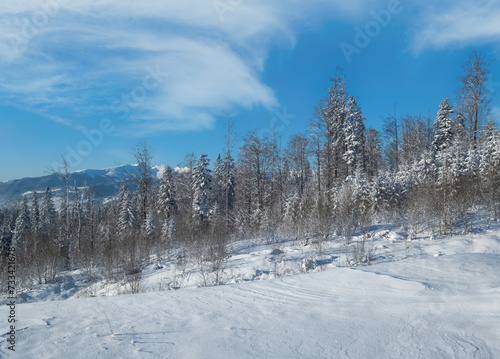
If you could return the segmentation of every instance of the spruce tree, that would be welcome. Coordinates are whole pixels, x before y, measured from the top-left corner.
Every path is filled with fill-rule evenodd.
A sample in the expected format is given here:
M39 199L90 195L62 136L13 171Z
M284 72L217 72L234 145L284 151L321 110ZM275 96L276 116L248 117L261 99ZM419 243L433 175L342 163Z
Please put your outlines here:
M222 165L222 189L224 197L224 210L225 224L227 229L230 224L230 218L231 218L235 203L235 196L236 174L236 166L234 161L229 151L227 151Z
M208 169L209 161L206 154L202 154L198 160L196 166L193 171L192 178L193 189L194 193L193 208L194 217L198 219L200 224L205 223L210 211L210 205L209 201L210 197L211 185L210 170Z
M30 232L31 225L30 220L30 211L28 206L28 202L27 195L24 195L18 217L17 217L15 225L13 240L13 247L18 249L22 247Z
M325 118L327 124L326 132L325 161L326 170L325 173L327 190L331 190L334 180L338 179L344 171L344 167L342 161L341 162L345 147L345 141L344 130L347 114L347 99L346 82L343 68L337 68L336 77L332 79L333 85L328 89L329 95L321 102L321 116Z
M136 227L136 216L132 206L131 198L127 183L125 179L122 179L118 199L118 208L119 212L118 217L118 228L122 233L135 227Z
M344 131L345 151L343 155L343 158L348 167L348 175L354 174L354 173L359 161L363 169L365 165L364 160L365 138L365 132L364 117L358 104L354 97L350 96L348 100L347 107L348 111Z
M176 197L176 189L174 181L173 173L171 168L167 166L164 171L162 177L159 190L159 212L167 219L171 217L176 214L178 207Z
M367 174L370 179L376 177L378 174L381 166L382 160L382 156L381 141L379 132L373 128L369 128L366 135L365 154L366 170Z
M38 196L37 192L33 192L32 197L32 202L30 210L30 219L31 231L35 236L39 234L41 227L40 213L40 209L38 201Z
M480 54L475 52L469 58L467 63L463 67L465 74L459 78L462 85L458 90L458 106L460 119L463 119L464 123L468 127L469 143L472 147L476 148L479 141L480 132L482 123L489 115L491 110L490 105L492 96L487 84L490 72L489 69L489 62Z
M453 136L453 121L449 116L454 113L450 100L446 97L447 98L443 99L439 106L439 110L436 118L434 122L434 130L433 149L436 154L450 147L452 142Z
M43 199L41 208L40 215L43 231L47 235L54 233L57 227L57 214L54 203L53 198L52 192L50 187L47 187L45 191Z

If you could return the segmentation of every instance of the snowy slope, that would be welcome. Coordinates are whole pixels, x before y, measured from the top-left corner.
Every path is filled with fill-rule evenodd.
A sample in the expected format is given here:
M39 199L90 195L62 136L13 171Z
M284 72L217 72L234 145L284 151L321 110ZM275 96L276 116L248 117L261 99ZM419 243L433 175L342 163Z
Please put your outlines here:
M500 356L500 284L498 280L499 258L495 255L474 254L467 257L442 257L406 261L411 270L401 272L401 266L383 265L374 273L344 268L282 279L212 288L193 289L125 296L85 299L20 305L18 309L20 320L17 358L284 358L428 358L432 357L491 358ZM457 285L455 278L461 277L475 286L470 291L464 283ZM433 279L426 275L428 267L442 274ZM475 271L457 264L466 258ZM3 339L0 353L7 358L6 344ZM4 306L0 315L6 317ZM405 279L398 279L403 272ZM443 273L455 273L449 277Z
M409 252L393 233L376 243L386 250L371 267L341 268L330 265L323 271L262 281L251 281L218 287L196 288L128 295L18 304L18 339L15 355L7 349L6 319L2 323L0 353L3 358L289 358L500 358L500 232L499 228L481 234L428 241L416 241ZM267 264L262 247L248 247L233 258L233 266L248 269ZM8 307L1 306L0 318L8 318ZM283 249L292 259L293 246ZM409 259L402 259L400 251L404 251ZM148 276L158 275L151 271Z

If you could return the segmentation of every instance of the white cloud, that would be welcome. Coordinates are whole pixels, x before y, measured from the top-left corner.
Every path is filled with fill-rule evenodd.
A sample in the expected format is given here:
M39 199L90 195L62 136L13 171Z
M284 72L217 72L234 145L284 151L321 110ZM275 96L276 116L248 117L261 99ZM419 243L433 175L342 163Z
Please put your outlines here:
M500 27L499 23L500 15L500 2L495 0L479 1L447 1L441 2L435 2L421 1L422 8L421 12L416 17L416 28L413 36L411 45L413 52L418 53L427 49L432 48L439 49L453 47L460 47L468 44L490 42L497 43L500 39Z
M174 172L182 174L185 173L189 173L190 171L191 170L187 167L182 167L182 168L178 166L174 169Z
M3 5L0 12L0 101L39 113L58 122L77 128L92 127L88 122L114 112L122 116L119 132L142 136L169 130L203 130L211 127L217 117L238 108L266 107L270 109L279 105L272 89L262 81L261 76L270 45L293 46L296 32L303 26L323 18L356 16L379 1L335 1L319 0L306 4L298 0L267 1L263 0L220 1L190 0L152 0L139 2L131 0L45 0L21 0ZM157 85L145 90L144 83L148 68L159 68L170 75L162 79ZM213 6L221 3L227 5L221 9Z

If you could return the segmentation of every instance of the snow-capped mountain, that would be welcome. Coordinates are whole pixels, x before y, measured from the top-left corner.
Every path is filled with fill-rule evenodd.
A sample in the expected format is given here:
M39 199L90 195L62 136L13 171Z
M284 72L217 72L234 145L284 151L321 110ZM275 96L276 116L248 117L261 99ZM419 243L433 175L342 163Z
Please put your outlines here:
M70 186L74 187L75 185L80 188L87 186L95 186L95 192L96 198L100 199L112 197L118 193L121 180L137 173L137 165L124 165L116 167L103 169L94 169L82 170L71 173L69 177ZM47 187L50 187L56 197L61 193L65 186L63 179L58 174L51 174L39 177L18 179L0 183L0 204L14 203L20 201L24 194L36 191L40 193L44 192ZM152 170L153 175L156 176L163 171L164 166L154 166Z

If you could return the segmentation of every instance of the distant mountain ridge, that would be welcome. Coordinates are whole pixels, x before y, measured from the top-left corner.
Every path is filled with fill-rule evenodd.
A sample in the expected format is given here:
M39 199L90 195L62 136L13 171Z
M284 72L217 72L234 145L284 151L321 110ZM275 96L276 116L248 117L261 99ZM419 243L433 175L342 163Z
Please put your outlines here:
M121 182L123 178L128 178L138 172L136 165L125 165L111 168L82 170L71 173L69 177L69 182L71 187L77 186L79 188L87 186L95 186L95 194L96 198L101 199L112 197L117 195ZM60 194L65 187L64 181L56 174L50 174L45 176L13 180L6 182L0 183L0 204L4 205L10 203L15 203L20 201L24 194L34 192L44 192L47 187L50 187L56 197ZM152 169L153 176L157 176L165 166L154 166Z

